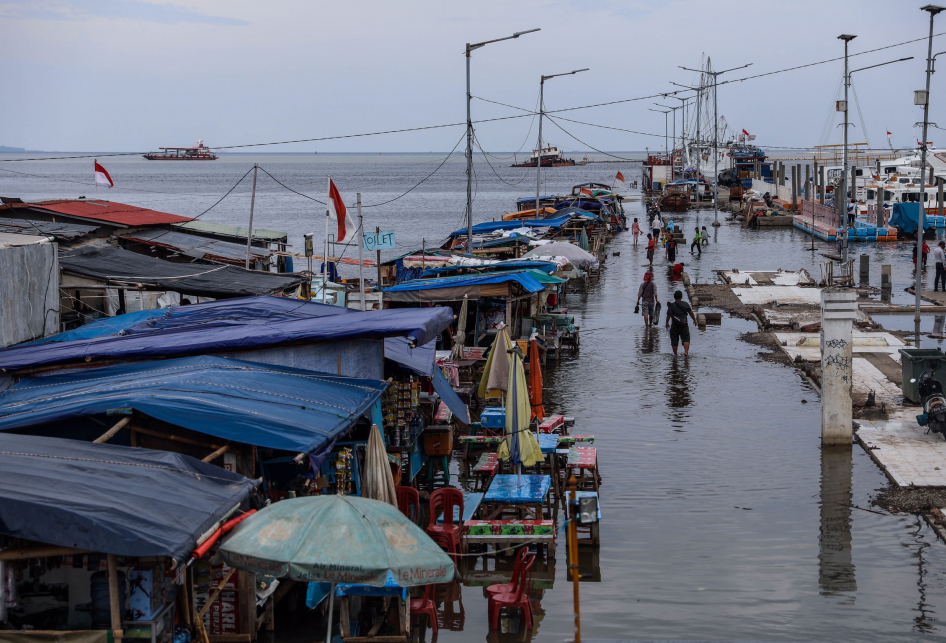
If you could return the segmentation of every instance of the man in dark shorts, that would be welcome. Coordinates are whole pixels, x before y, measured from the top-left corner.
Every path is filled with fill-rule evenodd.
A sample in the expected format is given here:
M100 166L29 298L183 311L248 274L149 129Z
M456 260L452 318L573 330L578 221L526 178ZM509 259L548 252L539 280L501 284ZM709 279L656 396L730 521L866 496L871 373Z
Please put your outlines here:
M667 313L665 326L669 329L670 333L672 349L675 357L677 354L678 345L682 339L685 357L688 355L690 340L689 326L687 320L687 314L696 323L696 319L691 307L688 303L682 300L682 291L678 290L674 294L674 301L669 304L667 308Z
M655 306L659 301L657 294L657 290L651 270L647 270L638 291L637 304L639 306L643 300L643 309L642 313L644 317L645 327L649 327L652 320L655 326L659 322L659 318L654 319Z
M646 255L650 265L652 266L653 262L656 244L655 238L652 234L648 234L647 237L648 238Z

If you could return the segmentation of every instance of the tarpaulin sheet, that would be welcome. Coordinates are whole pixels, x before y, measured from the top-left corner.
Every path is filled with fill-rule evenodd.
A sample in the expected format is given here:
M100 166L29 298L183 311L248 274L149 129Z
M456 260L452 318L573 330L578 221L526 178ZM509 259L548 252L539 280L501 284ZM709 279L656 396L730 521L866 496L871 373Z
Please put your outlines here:
M504 221L493 221L474 225L472 228L472 234L484 234L501 230L510 230L522 227L540 227L559 228L575 217L571 213L553 218L541 219L531 219ZM453 232L451 236L456 237L467 235L467 229L463 228Z
M468 273L497 272L527 270L532 269L548 273L554 272L558 270L558 266L552 262L537 260L511 260L509 261L498 262L481 265L454 265L437 268L428 268L424 271L424 275L443 275L460 270L464 270Z
M527 292L534 293L543 291L545 287L531 275L524 271L503 273L493 273L478 275L465 275L449 277L415 280L402 283L383 290L385 296L391 293L439 289L444 288L460 288L514 282L520 285Z
M103 318L71 330L30 342L23 345L34 345L52 342L60 342L78 339L89 339L97 337L116 335L136 324L167 314L167 309L154 309L128 313L111 317Z
M0 394L0 430L8 430L84 416L104 415L108 410L129 408L165 422L226 440L263 447L308 453L338 439L379 399L387 384L382 381L336 376L304 370L208 356L198 356L171 360L59 371L55 373L26 377Z
M248 499L254 483L243 476L188 456L169 452L63 439L3 433L0 437L0 533L41 543L125 556L169 556L181 560L195 548L197 538Z
M171 306L164 315L127 328L125 334L36 345L15 346L0 351L0 369L8 370L88 359L142 359L245 350L294 344L404 336L419 345L425 344L453 322L453 313L448 307L410 308L362 311L278 297L252 297L217 301L185 306Z
M63 272L78 275L110 284L126 284L136 288L139 283L146 289L175 291L184 294L213 297L228 297L267 294L285 291L307 281L302 275L284 274L247 270L234 266L223 266L193 263L174 263L115 247L90 247L61 252L60 263Z
M902 230L908 234L915 235L918 226L920 209L920 203L894 203L892 214L890 221L890 225ZM924 216L924 231L930 230L935 226L931 216Z

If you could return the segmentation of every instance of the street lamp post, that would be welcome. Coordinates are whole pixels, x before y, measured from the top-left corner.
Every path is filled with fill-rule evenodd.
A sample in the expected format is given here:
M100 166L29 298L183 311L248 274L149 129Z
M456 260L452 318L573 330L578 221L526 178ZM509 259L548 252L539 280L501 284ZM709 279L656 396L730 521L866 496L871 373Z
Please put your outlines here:
M666 108L673 112L673 133L672 140L674 140L674 146L676 141L676 131L675 127L676 123L676 110L680 109L685 106L685 101L684 104L676 107L672 107L655 103L655 105ZM675 154L671 152L670 154L671 166L671 181L675 180ZM679 100L685 100L684 98Z
M921 274L922 258L922 242L925 220L925 196L927 165L927 145L929 106L929 96L931 76L933 72L933 63L932 48L934 17L940 12L946 10L946 8L933 5L926 5L920 9L926 11L930 16L925 90L915 92L914 104L923 105L923 125L921 145L921 182L920 205L917 233L917 254L915 292L915 340L918 347L920 338L920 314L922 278Z
M569 72L545 76L541 76L540 85L539 112L538 141L536 162L537 170L536 197L535 201L536 219L539 216L541 180L542 130L542 126L544 111L544 84L546 80L557 77L575 74L589 70L587 67Z
M471 115L471 93L470 68L471 52L488 44L516 38L525 34L541 31L537 28L515 33L511 36L473 44L467 43L465 51L466 61L466 96L467 118L467 147L466 151L467 161L467 183L466 206L467 232L467 248L468 254L472 254L472 166L473 152L472 145L473 131Z
M693 98L691 97L682 98L677 96L669 96L665 95L665 97L673 98L681 102L680 107L683 109L681 123L681 152L686 148L686 136L687 114L686 109L687 103ZM681 167L681 178L683 177L684 171L683 167ZM682 156L681 161L682 163Z
M718 76L727 72L745 68L751 65L751 63L738 67L720 71L705 71L702 73L713 76L714 100L714 221L712 225L717 227L721 225L718 220L718 113L717 98ZM697 71L692 69L680 66L682 70Z
M841 180L840 201L835 191L836 207L839 211L839 217L843 228L846 232L848 228L846 220L847 215L848 163L848 91L850 83L850 75L848 69L848 45L857 35L842 34L837 38L844 41L844 99L838 107L838 111L843 111L844 115L843 134L843 167ZM842 252L841 261L841 275L847 275L848 263L847 253L848 255L847 233L845 233L841 248Z
M665 114L665 154L668 153L668 121L667 114L673 111L673 108L666 110L655 110L651 108L648 108L649 111Z

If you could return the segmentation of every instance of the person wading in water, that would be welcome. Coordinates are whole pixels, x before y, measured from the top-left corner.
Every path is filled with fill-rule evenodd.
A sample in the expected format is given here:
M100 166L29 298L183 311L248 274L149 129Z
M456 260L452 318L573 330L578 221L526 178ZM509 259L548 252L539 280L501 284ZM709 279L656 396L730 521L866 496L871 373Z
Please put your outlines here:
M682 301L682 292L678 289L674 294L674 301L668 305L665 326L669 329L673 354L677 355L678 344L682 340L685 356L688 356L690 341L690 336L687 315L696 323L696 319L691 307L688 303Z

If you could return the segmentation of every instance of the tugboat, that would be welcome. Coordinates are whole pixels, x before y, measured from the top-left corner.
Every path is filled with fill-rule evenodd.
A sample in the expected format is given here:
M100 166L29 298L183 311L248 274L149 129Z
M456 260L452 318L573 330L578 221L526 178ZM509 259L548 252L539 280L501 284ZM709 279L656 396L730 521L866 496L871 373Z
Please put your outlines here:
M564 157L564 153L556 147L552 146L533 151L529 161L521 163L515 163L510 167L523 168L533 168L537 166L537 160L541 151L541 167L550 167L573 166L577 165L574 159L568 159Z
M218 156L214 154L210 148L204 145L203 139L198 141L197 145L189 148L175 148L171 147L163 148L159 148L159 152L152 152L142 155L146 160L217 160Z

